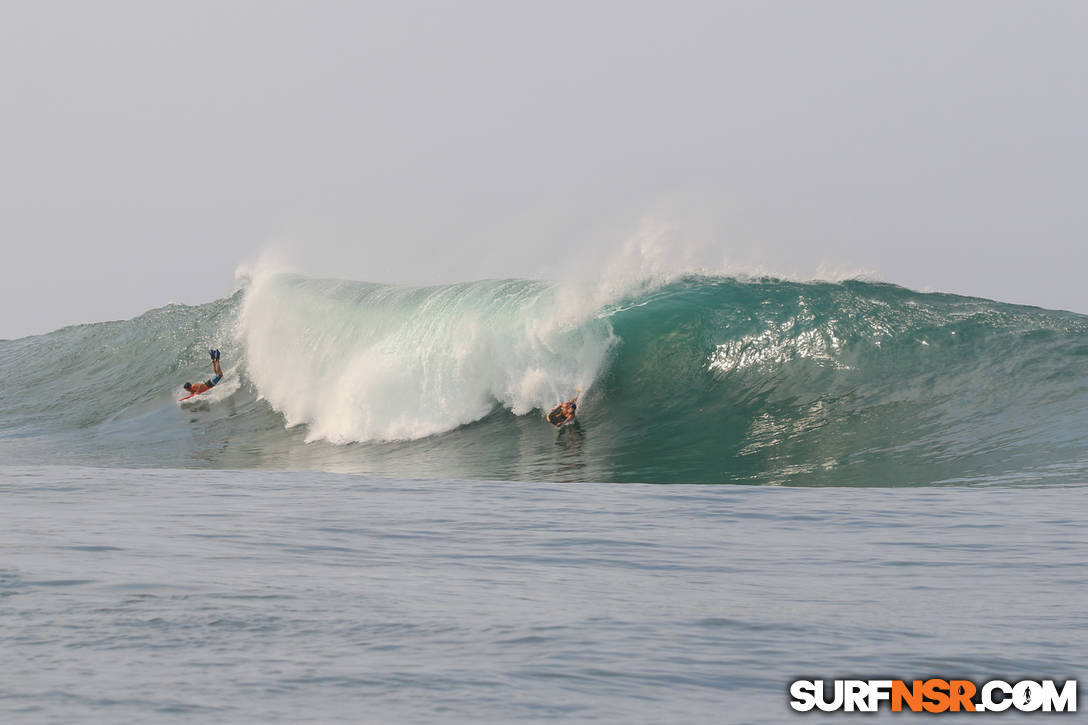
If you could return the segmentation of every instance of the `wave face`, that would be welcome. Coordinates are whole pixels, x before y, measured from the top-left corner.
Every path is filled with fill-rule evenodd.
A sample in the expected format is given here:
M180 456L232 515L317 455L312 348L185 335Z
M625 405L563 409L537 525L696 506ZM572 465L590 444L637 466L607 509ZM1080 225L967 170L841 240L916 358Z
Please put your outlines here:
M622 293L511 279L417 289L282 275L262 276L232 297L198 307L167 306L132 320L67 328L42 336L0 343L0 457L12 463L52 461L99 465L330 470L406 477L833 485L920 485L958 483L1085 483L1088 468L1088 317L943 294L919 294L893 285L863 282L817 283L690 277ZM210 394L179 410L180 383L208 376L208 347L221 347L227 379ZM579 423L558 432L543 420L543 411L580 390Z

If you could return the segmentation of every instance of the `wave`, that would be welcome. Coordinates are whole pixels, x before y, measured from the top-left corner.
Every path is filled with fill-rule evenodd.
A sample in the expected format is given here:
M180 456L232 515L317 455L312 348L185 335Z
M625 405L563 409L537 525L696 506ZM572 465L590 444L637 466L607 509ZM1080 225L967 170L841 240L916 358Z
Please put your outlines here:
M306 424L309 440L324 439L337 443L423 438L484 418L497 403L519 416L588 388L597 377L615 340L607 322L571 312L558 285L517 280L491 281L426 288L415 288L308 279L294 275L276 274L254 280L242 305L238 337L245 350L249 375L264 398L292 425Z
M41 459L98 464L321 469L389 475L544 480L886 485L988 482L1084 482L1088 476L1088 320L1085 316L944 294L922 294L889 284L855 281L829 283L691 276L616 289L522 280L488 281L418 288L262 273L229 298L196 307L169 305L132 320L79 326L0 345L0 452L8 461ZM221 347L229 384L198 410L179 409L173 398L184 380L203 379L209 347ZM542 420L543 411L581 390L579 425L558 432Z

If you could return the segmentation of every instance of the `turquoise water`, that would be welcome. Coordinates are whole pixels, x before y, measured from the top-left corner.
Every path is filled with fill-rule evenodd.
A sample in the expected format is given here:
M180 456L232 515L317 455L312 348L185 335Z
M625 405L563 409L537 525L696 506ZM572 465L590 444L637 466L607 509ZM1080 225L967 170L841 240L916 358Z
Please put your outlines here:
M420 289L269 274L249 280L232 296L197 307L169 305L131 320L83 325L0 344L0 721L5 723L224 722L512 722L516 721L770 723L810 718L787 708L791 680L849 678L1081 679L1087 669L1088 320L1086 316L864 282L818 283L690 277L604 288L506 279ZM207 348L221 348L226 377L212 392L180 405L181 383L210 378ZM548 407L580 393L579 424L557 431L543 419Z
M892 285L860 282L810 284L695 277L611 292L513 280L413 289L274 274L225 299L199 307L167 306L129 321L85 325L0 344L0 455L10 462L57 462L108 466L312 470L404 477L528 480L821 485L1084 482L1088 475L1088 316L941 294L919 294ZM228 378L218 389L180 409L181 382L209 378L207 347L221 347ZM542 420L545 410L582 390L578 425L559 434Z

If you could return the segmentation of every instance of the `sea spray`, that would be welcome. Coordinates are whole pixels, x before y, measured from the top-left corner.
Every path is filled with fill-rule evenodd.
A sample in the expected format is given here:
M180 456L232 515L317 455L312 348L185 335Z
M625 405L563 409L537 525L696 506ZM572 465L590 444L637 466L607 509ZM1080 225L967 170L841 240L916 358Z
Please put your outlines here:
M274 273L260 276L250 282L240 316L237 336L245 351L249 375L263 398L284 415L288 426L307 425L307 440L324 439L335 443L423 438L478 420L498 404L519 415L550 406L591 385L605 363L614 340L608 320L593 317L591 309L576 314L555 284L516 280L488 281L424 288L309 279L294 274Z

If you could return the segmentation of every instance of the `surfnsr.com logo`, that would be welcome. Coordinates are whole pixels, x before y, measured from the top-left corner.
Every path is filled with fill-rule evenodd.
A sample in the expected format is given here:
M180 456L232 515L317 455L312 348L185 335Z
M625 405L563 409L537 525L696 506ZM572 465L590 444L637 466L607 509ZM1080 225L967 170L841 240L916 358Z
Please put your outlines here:
M796 680L790 686L790 707L799 712L813 711L876 712L886 703L894 713L904 711L935 713L954 712L1002 712L1011 709L1023 712L1077 712L1077 680L1067 680L1059 687L1054 680L1008 682L993 680L978 685L968 680L947 679L907 680Z

